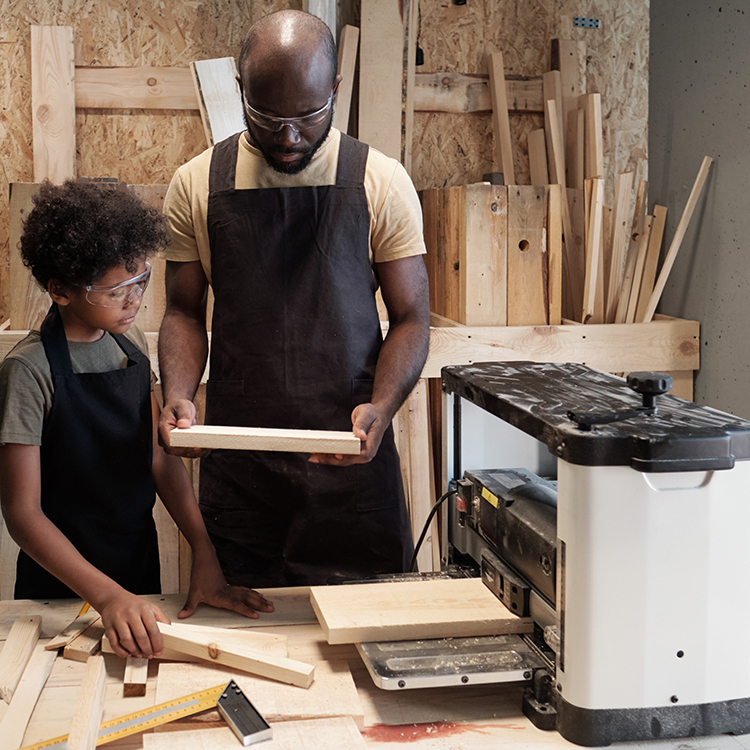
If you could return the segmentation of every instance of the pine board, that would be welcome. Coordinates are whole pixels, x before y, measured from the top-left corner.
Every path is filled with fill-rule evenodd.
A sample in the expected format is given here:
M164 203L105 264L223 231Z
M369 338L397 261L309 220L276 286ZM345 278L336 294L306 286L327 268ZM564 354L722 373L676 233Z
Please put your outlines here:
M194 61L190 66L193 77L196 97L198 102L207 142L209 146L219 142L236 133L246 130L239 84L236 79L237 67L233 57Z
M41 628L41 617L37 615L19 617L13 625L0 653L0 697L9 704L40 636Z
M479 579L440 579L424 581L311 587L311 600L326 638L330 644L352 643L372 641L472 636L530 632L532 625L531 619L518 617L507 610Z

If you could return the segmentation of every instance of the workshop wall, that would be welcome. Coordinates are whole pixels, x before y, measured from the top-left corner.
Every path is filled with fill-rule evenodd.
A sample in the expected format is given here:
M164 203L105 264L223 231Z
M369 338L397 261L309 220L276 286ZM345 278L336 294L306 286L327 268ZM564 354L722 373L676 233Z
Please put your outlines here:
M746 334L750 293L750 266L747 260L750 217L747 206L747 176L750 169L750 153L746 147L750 133L750 89L746 78L750 56L747 41L750 30L750 7L742 0L718 3L689 0L677 4L668 0L651 0L652 27L650 118L650 196L668 207L666 238L673 236L704 155L714 158L704 191L675 262L660 305L661 312L701 321L701 367L695 380L695 400L746 418L750 417L750 402L747 395L750 384L750 340Z

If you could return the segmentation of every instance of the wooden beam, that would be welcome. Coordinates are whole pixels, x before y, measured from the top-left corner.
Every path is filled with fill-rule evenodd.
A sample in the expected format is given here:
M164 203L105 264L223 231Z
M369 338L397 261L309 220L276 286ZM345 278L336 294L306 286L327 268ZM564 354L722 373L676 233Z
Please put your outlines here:
M532 620L514 615L493 595L480 579L440 579L411 582L375 583L369 585L311 586L311 602L329 645L371 641L473 636L530 632L533 628Z
M350 432L336 431L259 428L203 425L182 429L175 429L170 434L171 445L175 447L188 447L241 450L259 450L289 452L322 453L356 455L360 453L361 441Z
M75 66L75 108L101 108L105 109L132 108L186 110L197 110L199 107L191 72L188 67L103 67Z
M106 686L106 670L104 657L101 653L90 657L86 663L86 668L78 697L67 740L67 745L70 750L92 750L96 747L99 729L103 715Z
M563 188L558 185L550 185L548 200L547 236L548 248L548 321L550 325L557 325L561 324L562 308L562 230Z
M603 207L603 178L593 178L591 207L589 213L588 229L586 237L586 271L583 304L583 313L582 322L604 323L604 320L595 320L597 279L601 258L601 242Z
M68 26L41 26L31 25L31 78L34 181L38 183L48 178L52 183L61 183L66 179L76 177L75 73L74 67L73 28Z
M338 47L338 75L343 76L339 85L333 121L333 126L343 132L347 134L354 82L359 38L359 28L347 24L341 31Z
M241 94L236 78L237 70L234 58L227 57L193 62L190 65L196 99L201 116L208 145L212 145L246 129Z
M488 74L463 74L450 72L438 73L415 73L414 111L452 113L456 114L493 111ZM514 114L544 114L544 109L541 77L528 77L506 74L505 78L508 112Z
M130 657L126 658L126 663L123 680L123 695L126 697L141 697L146 695L148 672L148 659L135 657Z
M624 275L625 254L628 243L629 215L633 178L633 172L626 172L618 175L615 194L615 204L611 232L611 246L606 315L605 322L611 323L615 321Z
M528 145L528 150L531 184L537 186L546 186L550 183L547 160L545 129L541 128L529 132L527 137Z
M707 156L703 160L686 205L666 256L647 308L643 318L644 322L648 322L652 319L679 249L707 177L709 169L713 159Z
M76 661L85 662L93 655L99 651L102 638L105 631L100 617L98 618L90 625L78 636L71 641L64 649L63 654L64 658Z
M9 704L40 636L41 630L41 615L17 618L11 628L0 655L0 698Z
M515 180L513 151L508 114L508 102L506 89L503 56L501 52L493 52L488 59L489 73L493 118L494 158L497 168L503 173L505 185L515 185Z
M271 655L225 642L219 637L213 638L209 635L196 635L195 631L188 629L187 632L178 625L158 623L165 647L199 657L209 662L226 666L253 674L306 688L313 683L315 669L313 665L280 656Z
M654 209L654 215L646 255L636 311L635 321L644 323L644 317L653 291L656 274L666 222L667 207L656 205Z

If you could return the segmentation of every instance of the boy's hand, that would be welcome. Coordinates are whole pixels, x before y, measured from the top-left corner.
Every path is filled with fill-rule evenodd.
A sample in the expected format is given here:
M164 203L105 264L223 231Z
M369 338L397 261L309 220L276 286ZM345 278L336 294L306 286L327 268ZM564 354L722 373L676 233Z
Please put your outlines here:
M201 602L220 608L232 610L253 619L259 618L257 612L270 612L274 610L273 604L257 591L241 586L230 586L226 581L218 563L214 560L199 561L194 559L191 574L190 587L187 600L183 608L178 614L178 618L183 619L192 615Z
M101 615L107 636L115 653L124 658L131 656L146 658L158 657L163 649L162 637L156 622L170 623L169 619L164 615L158 607L133 594L122 590L97 609Z

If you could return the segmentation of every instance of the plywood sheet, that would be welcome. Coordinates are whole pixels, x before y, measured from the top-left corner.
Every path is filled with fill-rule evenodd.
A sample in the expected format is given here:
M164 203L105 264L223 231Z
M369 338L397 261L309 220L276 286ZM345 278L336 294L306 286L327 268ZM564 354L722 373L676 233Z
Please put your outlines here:
M451 637L530 632L532 624L530 619L516 617L487 588L480 579L438 579L424 581L311 587L311 600L319 621L329 643L352 643L369 641Z

